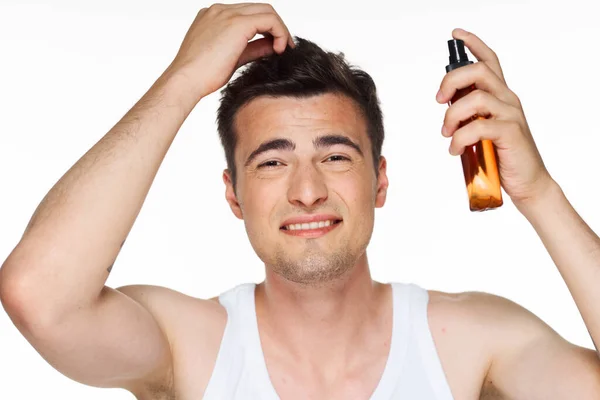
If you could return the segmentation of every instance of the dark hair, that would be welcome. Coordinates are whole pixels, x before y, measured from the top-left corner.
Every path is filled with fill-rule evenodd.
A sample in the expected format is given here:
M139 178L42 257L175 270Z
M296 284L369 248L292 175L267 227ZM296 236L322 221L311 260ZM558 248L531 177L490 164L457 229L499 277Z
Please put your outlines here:
M277 96L306 97L328 93L336 93L346 95L357 103L366 120L371 143L373 160L376 173L378 172L378 164L384 138L383 118L373 79L365 72L347 63L342 53L327 52L311 41L297 37L295 38L296 48L287 47L282 54L273 54L256 60L248 64L238 77L229 83L221 92L220 104L217 114L217 123L220 139L224 149L228 169L230 170L234 188L236 183L236 169L234 159L234 153L237 141L236 133L234 129L234 120L236 113L243 105L260 96Z

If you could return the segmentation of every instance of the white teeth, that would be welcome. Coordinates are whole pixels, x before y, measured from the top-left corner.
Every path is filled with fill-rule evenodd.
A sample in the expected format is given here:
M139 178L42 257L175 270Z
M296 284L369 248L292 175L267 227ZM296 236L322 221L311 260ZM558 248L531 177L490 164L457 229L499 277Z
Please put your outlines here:
M302 230L317 229L330 226L334 224L334 220L325 220L327 221L312 222L308 223L296 224L291 224L284 227L288 230Z

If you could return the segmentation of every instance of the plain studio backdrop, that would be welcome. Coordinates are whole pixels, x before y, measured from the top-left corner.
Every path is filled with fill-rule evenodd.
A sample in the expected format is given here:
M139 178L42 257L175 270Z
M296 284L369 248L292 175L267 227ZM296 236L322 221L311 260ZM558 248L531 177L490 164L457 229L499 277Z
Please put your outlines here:
M568 340L593 349L588 332L566 286L534 230L504 193L504 206L494 211L475 213L469 211L460 158L448 155L449 142L440 132L447 105L439 105L434 99L448 63L447 43L455 26L477 33L499 56L509 87L521 98L529 124L548 169L579 213L594 230L600 231L597 153L600 143L598 120L600 84L598 46L600 31L593 1L550 2L546 1L442 1L394 2L372 1L276 1L272 2L293 34L312 40L329 51L343 51L349 61L370 73L378 86L386 130L383 154L388 158L389 193L385 207L377 210L375 228L368 251L373 278L384 282L401 281L448 292L483 291L507 297L532 311ZM1 0L0 7L0 203L0 262L12 251L39 202L56 181L132 107L171 62L198 10L211 4L195 1L105 1L101 2ZM225 199L221 174L226 164L215 126L219 92L202 99L181 128L165 159L108 280L109 287L138 283L165 286L199 298L210 298L242 282L261 282L265 269L248 242L243 222L233 216ZM0 398L7 399L133 399L125 390L91 388L68 379L46 363L16 329L3 309L0 313Z

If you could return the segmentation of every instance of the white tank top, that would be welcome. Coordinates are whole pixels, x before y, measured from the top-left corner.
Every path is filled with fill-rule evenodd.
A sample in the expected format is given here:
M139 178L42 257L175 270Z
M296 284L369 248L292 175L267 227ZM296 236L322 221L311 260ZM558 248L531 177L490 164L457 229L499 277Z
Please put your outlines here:
M428 324L427 309L429 298L426 290L414 284L392 283L393 301L393 324L392 337L388 359L379 383L372 395L371 400L419 399L434 400L453 400ZM214 369L203 398L207 400L280 400L269 378L260 342L255 308L254 283L246 283L229 290L219 296L220 303L227 309L228 318Z

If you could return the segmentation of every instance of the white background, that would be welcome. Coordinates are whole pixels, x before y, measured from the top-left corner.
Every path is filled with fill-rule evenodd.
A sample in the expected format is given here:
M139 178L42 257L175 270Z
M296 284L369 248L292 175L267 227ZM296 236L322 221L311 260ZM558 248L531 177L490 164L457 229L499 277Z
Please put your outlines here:
M459 158L448 155L449 140L439 134L447 106L434 101L448 61L446 42L455 26L477 33L499 55L509 87L521 97L529 124L550 172L591 228L600 229L597 155L600 144L598 121L600 84L598 48L600 33L594 1L571 1L559 7L546 0L526 1L273 1L293 34L312 40L331 51L343 51L351 62L369 72L377 83L385 119L386 139L382 153L388 158L389 193L386 206L376 211L376 224L369 252L374 280L414 282L427 288L453 292L478 290L506 296L532 311L570 341L590 348L594 347L568 290L532 228L504 195L505 205L495 212L470 213ZM146 91L172 59L198 10L211 4L195 1L106 1L98 2L1 0L0 9L0 263L9 255L42 197L78 158L103 136ZM259 282L264 276L263 266L249 244L242 222L234 217L226 203L221 175L225 163L215 126L218 92L202 100L182 127L165 160L107 283L111 287L135 283L163 285L196 297L209 298L241 282ZM46 363L18 332L4 311L0 311L0 399L133 399L123 390L90 388L66 378Z

